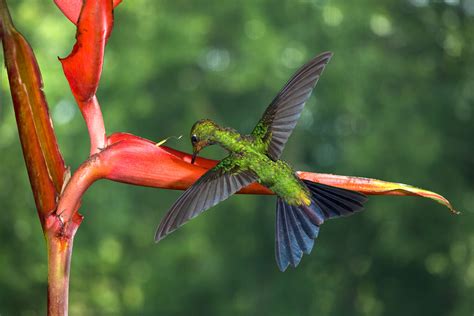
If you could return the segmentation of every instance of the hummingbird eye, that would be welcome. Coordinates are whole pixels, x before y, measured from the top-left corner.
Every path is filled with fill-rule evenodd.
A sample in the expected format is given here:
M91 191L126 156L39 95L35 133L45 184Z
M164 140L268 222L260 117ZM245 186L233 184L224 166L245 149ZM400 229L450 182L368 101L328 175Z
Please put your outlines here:
M196 135L192 135L191 137L191 141L193 144L197 142L198 140Z

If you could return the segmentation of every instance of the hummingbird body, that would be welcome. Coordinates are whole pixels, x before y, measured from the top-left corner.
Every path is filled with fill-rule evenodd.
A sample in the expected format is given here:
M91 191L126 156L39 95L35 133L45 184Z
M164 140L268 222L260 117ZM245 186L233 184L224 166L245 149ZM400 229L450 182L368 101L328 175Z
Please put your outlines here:
M272 160L266 153L266 147L263 141L251 135L247 135L243 136L234 130L222 127L207 119L196 122L191 131L191 135L199 135L199 139L204 139L208 142L214 144L218 144L232 154L229 160L221 162L219 167L227 171L231 171L236 168L241 171L252 171L257 177L256 181L272 190L276 194L281 197L289 204L293 205L310 204L310 194L306 187L296 175L291 166L282 160Z
M349 215L362 209L362 205L366 200L365 195L356 192L299 179L290 165L279 158L290 135L295 126L303 108L332 54L324 53L311 60L296 72L270 104L251 134L243 136L233 129L222 127L208 119L201 120L195 123L191 130L191 141L193 148L192 164L196 156L204 147L217 144L228 151L229 155L197 180L192 186L187 189L173 205L160 223L155 236L155 242L159 241L185 223L211 207L217 204L251 183L257 182L267 187L277 195L275 247L275 255L278 267L282 272L290 265L296 268L304 253L309 254L318 235L320 226L326 219Z

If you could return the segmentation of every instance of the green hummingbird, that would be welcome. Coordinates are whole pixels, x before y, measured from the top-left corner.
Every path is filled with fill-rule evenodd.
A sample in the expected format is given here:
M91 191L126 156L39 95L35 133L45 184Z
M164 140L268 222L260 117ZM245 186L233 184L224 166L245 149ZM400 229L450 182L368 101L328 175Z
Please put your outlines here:
M203 148L210 145L217 144L226 149L230 154L202 176L179 197L162 220L156 232L155 241L159 241L185 223L253 182L257 182L270 189L277 195L276 218L276 237L275 254L278 267L282 272L290 265L296 268L304 253L309 254L313 248L314 240L318 235L320 226L325 220L336 217L349 215L362 209L367 197L361 193L299 179L291 166L279 158L288 139L298 120L303 109L326 65L332 57L332 52L325 52L315 57L298 70L273 100L250 135L242 135L233 129L220 126L209 119L200 120L193 125L190 135L193 151L192 163Z

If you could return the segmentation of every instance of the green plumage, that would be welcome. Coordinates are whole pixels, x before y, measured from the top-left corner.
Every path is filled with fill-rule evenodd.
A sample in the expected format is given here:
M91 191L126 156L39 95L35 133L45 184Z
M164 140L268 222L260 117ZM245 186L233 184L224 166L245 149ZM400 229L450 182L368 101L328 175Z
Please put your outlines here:
M221 127L210 120L201 120L194 125L191 132L200 142L219 145L231 154L220 162L216 167L232 174L247 171L255 173L258 182L269 188L276 194L281 197L288 203L294 205L299 205L303 203L309 203L309 193L305 186L295 175L295 171L285 162L281 160L272 160L267 154L268 143L266 144L263 139L265 133L258 133L262 136L257 138L254 134L242 136L234 130ZM258 131L263 131L266 129L263 125Z

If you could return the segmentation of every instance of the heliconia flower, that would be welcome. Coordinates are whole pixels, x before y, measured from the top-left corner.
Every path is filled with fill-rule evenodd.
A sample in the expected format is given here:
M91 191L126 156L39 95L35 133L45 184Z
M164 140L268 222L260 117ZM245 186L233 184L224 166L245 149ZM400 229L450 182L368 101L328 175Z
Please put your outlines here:
M76 186L68 186L58 207L63 217L63 221L68 221L77 209L81 197L91 184L100 179L106 179L136 185L168 189L185 190L190 186L209 169L215 166L218 161L198 157L193 165L191 163L192 155L163 146L158 146L153 142L128 133L117 133L108 137L108 143L106 148L86 161L72 177L71 182L77 184ZM298 176L302 179L356 191L370 195L381 195L418 196L432 199L448 207L451 212L456 213L448 200L436 193L403 184L383 181L374 179L307 172L298 172ZM273 194L270 190L256 182L242 189L239 193L246 194Z
M185 190L208 170L216 165L218 161L204 158L197 157L195 163L191 164L192 155L163 146L157 147L154 142L126 133L115 133L108 138L109 145L113 145L110 152L104 151L104 159L107 163L105 178L116 181L138 185L142 185L161 188ZM298 176L303 179L372 195L418 196L428 198L444 205L453 213L457 213L447 199L436 193L404 184L368 178L298 171ZM243 189L238 193L253 194L273 194L270 190L258 183L254 183Z
M5 63L7 70L21 144L38 212L42 221L44 216L56 209L56 200L61 191L67 172L62 156L59 150L43 89L42 77L35 57L28 43L22 35L15 29L4 1L0 1L0 35L3 46Z

